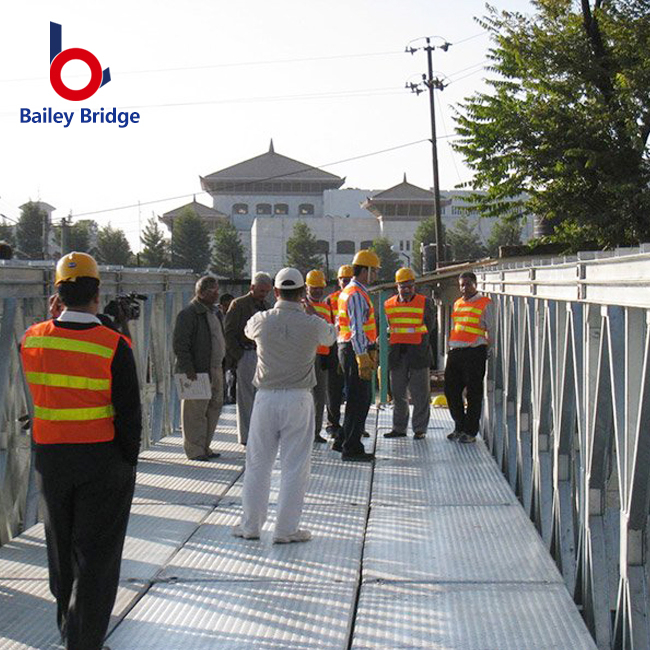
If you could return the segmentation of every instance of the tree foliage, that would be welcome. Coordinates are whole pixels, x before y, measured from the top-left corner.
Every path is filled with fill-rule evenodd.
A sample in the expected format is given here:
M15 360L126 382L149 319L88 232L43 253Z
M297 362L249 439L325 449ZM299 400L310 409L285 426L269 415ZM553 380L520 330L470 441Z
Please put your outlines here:
M454 226L447 231L446 241L452 252L452 260L469 260L481 258L485 255L485 248L481 242L480 238L476 232L476 224L471 224L466 215L461 215L457 220Z
M17 256L22 259L43 259L43 227L44 221L47 217L47 213L34 202L30 201L23 206L16 228L16 234Z
M521 245L522 224L520 219L509 219L505 217L501 217L494 224L487 240L487 252L492 257L497 257L501 246L512 246Z
M132 261L132 252L128 241L123 231L119 229L114 228L109 224L99 230L97 238L97 261L102 264L128 266Z
M378 274L378 282L394 282L395 273L401 264L399 255L392 249L391 241L385 237L376 238L372 243L371 250L374 250L380 259L381 265Z
M529 16L489 8L489 15L479 22L491 33L493 44L489 57L494 78L488 81L489 90L467 98L457 111L456 120L460 140L455 146L475 173L471 186L476 190L487 190L487 196L472 196L484 215L497 216L514 208L512 200L525 192L524 209L543 218L559 222L552 240L568 243L573 250L591 241L600 247L634 244L650 240L650 165L647 145L650 132L650 2L646 0L584 0L577 4L569 0L535 0L535 13Z
M243 277L246 264L246 257L243 246L239 238L238 231L232 223L229 222L217 227L214 233L212 254L210 267L212 272L220 276L233 279L237 279Z
M141 235L140 240L143 246L139 256L141 265L146 267L157 268L164 266L168 261L168 249L169 245L164 236L164 232L160 227L157 219L152 216L148 221Z
M287 241L287 265L297 268L304 275L309 271L313 269L321 268L323 263L321 255L318 253L319 247L316 239L309 227L304 221L298 221L294 226L292 235Z
M436 244L435 227L435 221L432 216L420 222L415 232L414 237L412 251L412 267L417 274L423 274L423 259L421 249L422 245ZM449 243L447 240L446 228L442 223L442 239L445 244L445 250L448 251L445 256L445 260L449 258Z
M0 221L0 241L3 241L13 246L15 243L15 228L10 224L4 221Z
M192 269L195 273L204 273L208 266L210 258L209 233L203 221L192 208L187 207L180 216L175 219L173 225L172 248L172 266L176 268Z

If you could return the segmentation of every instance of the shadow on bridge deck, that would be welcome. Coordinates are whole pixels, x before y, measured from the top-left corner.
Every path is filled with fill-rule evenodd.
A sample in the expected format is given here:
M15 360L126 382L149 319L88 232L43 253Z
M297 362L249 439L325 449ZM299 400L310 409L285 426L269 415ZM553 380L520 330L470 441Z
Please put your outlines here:
M244 457L235 441L234 407L226 407L214 447L223 455L210 465L185 461L179 437L170 437L141 455L137 486L122 567L122 578L108 642L113 650L278 649L460 648L475 650L589 649L594 645L544 545L482 443L464 446L444 439L451 425L447 411L434 410L426 440L385 440L381 434L390 429L391 409L370 412L373 434L364 444L378 453L374 467L341 462L337 453L316 446L313 453L312 476L302 521L315 535L309 544L272 545L274 506L260 541L232 539L229 528L238 521ZM42 524L37 525L0 549L0 650L58 648L54 604L48 588ZM272 484L272 503L276 502L279 484L277 470Z

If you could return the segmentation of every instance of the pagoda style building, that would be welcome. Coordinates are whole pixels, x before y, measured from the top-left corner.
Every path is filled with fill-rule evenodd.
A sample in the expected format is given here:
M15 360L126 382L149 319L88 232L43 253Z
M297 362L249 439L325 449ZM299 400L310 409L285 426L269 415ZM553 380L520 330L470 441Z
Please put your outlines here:
M214 209L197 202L195 196L192 202L174 209L163 214L159 219L169 228L170 232L173 230L173 222L182 215L189 209L200 217L210 231L214 230L219 224L228 223L229 216Z

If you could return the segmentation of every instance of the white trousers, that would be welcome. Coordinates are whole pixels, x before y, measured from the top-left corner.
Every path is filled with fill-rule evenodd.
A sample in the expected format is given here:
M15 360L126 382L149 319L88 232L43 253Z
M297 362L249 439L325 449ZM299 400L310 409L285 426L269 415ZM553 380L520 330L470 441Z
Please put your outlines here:
M243 509L242 528L246 533L258 535L267 517L272 468L279 448L281 463L281 484L278 503L275 537L283 537L292 534L298 530L305 495L309 482L314 420L314 406L311 389L261 389L257 391L253 408L246 451L246 464L243 491Z

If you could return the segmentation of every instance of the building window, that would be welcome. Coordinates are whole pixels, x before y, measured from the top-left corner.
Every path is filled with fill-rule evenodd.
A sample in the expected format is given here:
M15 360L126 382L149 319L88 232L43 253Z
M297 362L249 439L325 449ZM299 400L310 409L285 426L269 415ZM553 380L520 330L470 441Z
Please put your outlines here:
M454 216L458 216L467 214L467 210L459 206L452 206L452 215Z
M248 214L248 205L244 203L238 203L233 206L232 211L233 214Z
M299 207L299 214L302 215L313 215L314 213L314 205L312 204L301 204Z
M268 215L272 214L272 207L270 204L262 203L261 204L257 204L256 209L256 214L259 215Z
M274 205L274 214L277 215L288 215L289 213L289 208L288 204L280 203Z
M404 249L404 241L402 240L401 239L399 245L400 251L403 251Z
M318 240L316 244L317 244L317 253L320 254L329 254L329 242L328 242L324 240Z
M406 240L406 251L410 251L410 244L411 244L410 240Z
M362 241L360 244L360 249L367 249L371 248L373 243L372 240L365 240L367 241Z
M353 241L346 240L342 240L337 242L336 250L337 254L355 254L355 245Z

